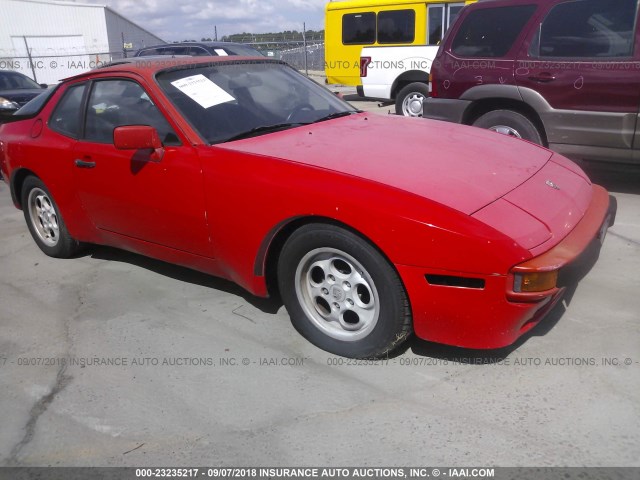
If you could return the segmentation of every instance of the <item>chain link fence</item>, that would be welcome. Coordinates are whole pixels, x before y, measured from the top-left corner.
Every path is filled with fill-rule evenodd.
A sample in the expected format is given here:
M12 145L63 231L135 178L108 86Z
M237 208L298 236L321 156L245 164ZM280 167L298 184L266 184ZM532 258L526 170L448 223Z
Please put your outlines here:
M83 49L75 48L48 48L46 52L29 50L22 51L0 52L0 70L11 70L20 72L39 83L54 84L60 80L101 66L107 63L127 57L131 57L135 54L135 50L99 51L88 53ZM292 40L253 41L240 42L254 47L267 57L280 59L286 62L303 73L324 71L324 40Z

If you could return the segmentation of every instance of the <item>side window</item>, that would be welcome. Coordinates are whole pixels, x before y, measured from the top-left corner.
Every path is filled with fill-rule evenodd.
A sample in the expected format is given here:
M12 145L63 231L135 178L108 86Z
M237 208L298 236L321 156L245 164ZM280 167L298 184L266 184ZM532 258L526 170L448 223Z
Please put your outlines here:
M634 27L638 5L637 0L583 0L563 3L553 7L542 23L539 33L539 40L533 42L539 49L539 57L629 57L633 54L634 32Z
M159 55L158 49L153 48L140 51L139 56L150 56Z
M161 52L162 55L189 55L190 46L176 46L174 47L163 48Z
M81 126L82 100L86 84L79 84L71 87L66 91L54 110L51 116L48 124L51 129L66 136L78 139L81 133Z
M415 11L410 9L405 10L383 11L378 14L377 38L379 43L413 43L415 36Z
M215 52L211 53L205 49L201 47L197 46L192 46L189 51L189 54L193 56L214 56L218 55Z
M452 44L452 50L454 54L465 57L487 57L491 58L502 57L508 53L520 33L536 9L536 5L520 5L518 6L479 9L472 12L464 19L462 24L457 32Z
M376 14L373 12L364 12L366 13L346 14L342 17L342 34L343 44L371 44L375 43L376 37Z
M101 143L113 143L113 131L117 126L134 125L147 125L155 127L158 131L160 137L165 145L175 145L180 143L177 136L163 116L140 85L130 80L102 80L94 83L89 99L86 116L85 140Z

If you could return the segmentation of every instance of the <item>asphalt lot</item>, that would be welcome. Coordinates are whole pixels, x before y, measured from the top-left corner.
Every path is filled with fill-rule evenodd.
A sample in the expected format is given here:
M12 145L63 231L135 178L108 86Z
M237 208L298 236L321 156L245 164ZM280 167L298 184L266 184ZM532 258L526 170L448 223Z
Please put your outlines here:
M614 193L619 203L617 223L610 230L595 266L569 291L567 297L541 325L511 349L489 352L464 350L413 340L408 349L393 359L366 365L335 357L313 347L295 331L279 301L256 299L232 284L199 273L110 248L94 247L72 260L55 260L42 254L30 237L21 212L12 206L7 186L0 181L0 464L40 466L504 466L640 466L640 174L598 169L592 175ZM382 114L394 109L369 102L356 105Z

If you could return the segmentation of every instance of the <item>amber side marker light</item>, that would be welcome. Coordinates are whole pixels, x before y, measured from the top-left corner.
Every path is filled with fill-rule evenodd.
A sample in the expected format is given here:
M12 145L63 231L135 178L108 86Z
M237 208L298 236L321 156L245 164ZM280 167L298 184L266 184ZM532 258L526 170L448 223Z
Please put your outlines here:
M523 273L516 273L514 276L514 292L518 293L535 292L541 292L553 289L557 286L558 270L554 270L547 272Z

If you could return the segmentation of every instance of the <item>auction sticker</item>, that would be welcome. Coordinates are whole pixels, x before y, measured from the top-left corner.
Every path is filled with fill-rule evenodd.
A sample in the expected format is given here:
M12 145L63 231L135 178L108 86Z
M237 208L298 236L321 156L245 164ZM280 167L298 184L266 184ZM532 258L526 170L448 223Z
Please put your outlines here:
M202 74L198 74L171 82L172 85L181 91L204 108L209 108L217 105L235 100L236 99Z

